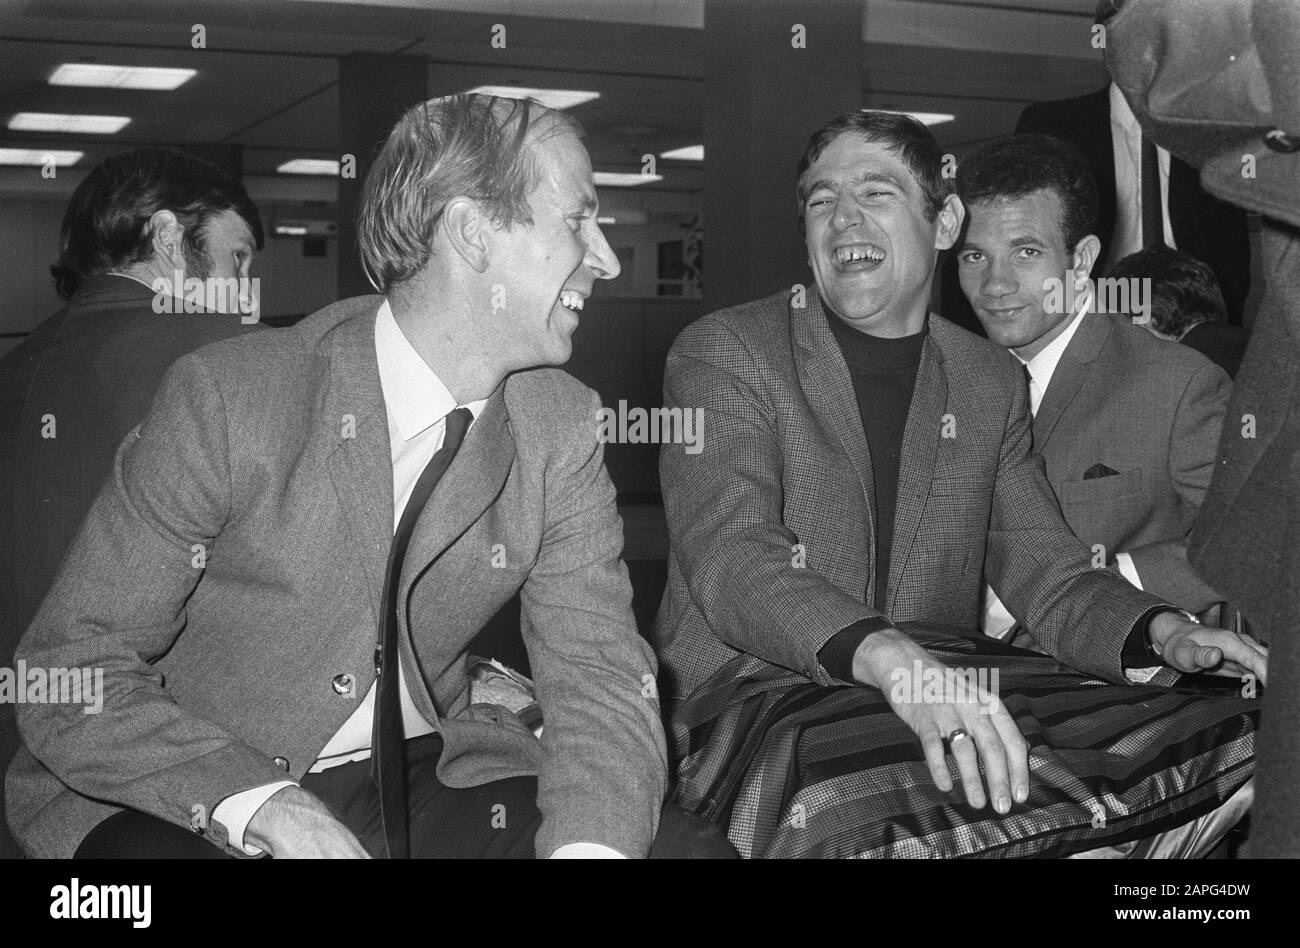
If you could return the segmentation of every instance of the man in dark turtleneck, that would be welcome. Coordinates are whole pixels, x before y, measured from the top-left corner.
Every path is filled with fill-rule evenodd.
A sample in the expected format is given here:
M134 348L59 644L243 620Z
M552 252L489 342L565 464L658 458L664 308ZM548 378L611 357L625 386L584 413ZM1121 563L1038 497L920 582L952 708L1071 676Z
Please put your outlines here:
M671 544L668 586L655 627L669 709L759 666L790 670L823 687L845 682L876 686L920 741L932 780L942 792L954 789L947 756L954 759L967 803L1005 814L1028 799L1027 745L1015 722L995 696L911 700L890 685L912 669L942 674L945 666L897 626L909 622L977 629L982 573L987 575L1012 612L1052 657L1088 674L1123 683L1132 669L1175 670L1264 677L1266 656L1228 631L1204 628L1163 601L1128 585L1113 569L1093 569L1092 554L1065 525L1039 461L1031 457L1031 416L1023 368L1003 349L927 312L937 254L957 241L965 212L943 173L943 156L930 132L909 117L864 111L837 117L812 136L799 169L800 216L816 287L712 313L689 326L675 342L666 366L666 406L703 409L709 435L701 453L665 444L661 467Z
M882 337L854 330L840 319L830 319L828 323L846 363L852 382L872 465L876 519L875 594L873 605L883 614L888 610L886 601L900 460L907 417L926 334L924 327L919 332L896 338Z

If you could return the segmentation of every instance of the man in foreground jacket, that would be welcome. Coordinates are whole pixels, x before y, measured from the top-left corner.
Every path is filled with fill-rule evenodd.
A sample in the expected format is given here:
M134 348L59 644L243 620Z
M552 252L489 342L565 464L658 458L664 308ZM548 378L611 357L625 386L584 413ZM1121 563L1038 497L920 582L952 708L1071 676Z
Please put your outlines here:
M1209 193L1263 215L1261 242L1267 292L1228 405L1216 472L1190 542L1190 559L1203 575L1234 602L1270 647L1275 675L1265 696L1258 769L1259 793L1251 855L1272 858L1300 858L1300 637L1294 628L1300 609L1300 516L1300 467L1300 200L1300 65L1294 53L1300 38L1300 8L1290 0L1242 0L1232 3L1145 0L1125 4L1107 0L1107 64L1146 133L1199 169L1202 183Z
M29 666L103 669L102 713L68 705L27 704L19 717L26 747L6 781L11 823L28 853L40 856L268 852L274 856L645 856L655 839L666 782L653 656L635 628L618 516L597 437L596 395L553 367L564 362L593 281L617 276L619 265L600 231L590 162L570 118L528 102L468 94L418 104L399 121L366 181L358 225L363 259L382 296L342 301L285 330L208 348L177 363L143 425L119 449L112 482L101 495L19 652ZM465 647L477 631L517 591L522 597L522 629L545 722L540 739L504 707L469 704Z

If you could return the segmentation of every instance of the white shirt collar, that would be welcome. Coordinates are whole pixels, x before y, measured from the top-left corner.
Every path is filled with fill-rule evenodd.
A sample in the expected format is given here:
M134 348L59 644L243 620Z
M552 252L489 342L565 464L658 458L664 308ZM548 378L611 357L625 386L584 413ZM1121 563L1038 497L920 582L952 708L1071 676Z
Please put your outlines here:
M1046 392L1059 362L1084 317L1092 310L1094 298L1090 287L1086 292L1080 311L1072 320L1065 330L1033 357L1027 361L1017 355L1021 362L1025 364L1029 373L1042 393Z
M396 322L389 304L386 299L379 308L375 328L375 341L380 382L390 426L390 434L396 434L401 441L409 441L439 422L458 406L454 396L414 348ZM465 404L477 420L486 403L486 399Z
M1112 126L1127 130L1140 129L1137 119L1125 97L1117 85L1113 81L1109 87L1109 98L1111 122Z

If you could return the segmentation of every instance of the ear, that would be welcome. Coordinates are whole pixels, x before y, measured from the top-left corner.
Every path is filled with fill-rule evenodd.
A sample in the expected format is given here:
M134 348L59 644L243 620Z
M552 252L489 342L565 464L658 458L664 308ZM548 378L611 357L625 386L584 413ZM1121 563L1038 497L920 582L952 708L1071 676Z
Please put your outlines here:
M1098 237L1090 234L1082 238L1075 246L1073 256L1073 267L1076 283L1081 284L1088 278L1100 254L1100 241Z
M488 268L493 227L479 202L469 197L459 196L451 199L446 206L440 222L440 229L444 238L455 253L476 272L482 273Z
M151 241L151 245L156 255L172 266L181 267L184 263L183 240L184 228L171 210L159 210L152 215L147 226Z
M945 200L937 215L937 227L934 246L938 250L947 250L953 246L960 235L966 211L961 201L955 194L950 194Z

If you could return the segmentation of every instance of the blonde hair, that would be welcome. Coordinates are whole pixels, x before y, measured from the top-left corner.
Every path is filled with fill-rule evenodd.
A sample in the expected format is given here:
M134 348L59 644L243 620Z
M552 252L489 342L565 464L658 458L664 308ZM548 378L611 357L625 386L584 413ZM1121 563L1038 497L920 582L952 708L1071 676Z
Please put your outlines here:
M367 175L358 212L357 233L362 264L372 285L383 294L414 276L428 263L436 228L450 199L463 195L484 203L497 227L533 223L526 196L535 185L536 172L530 152L529 134L548 118L546 136L566 131L581 138L582 128L574 118L529 99L513 99L477 94L462 94L429 100L408 110L394 128Z

